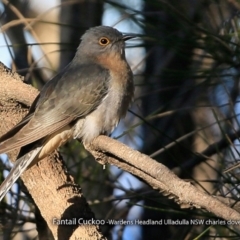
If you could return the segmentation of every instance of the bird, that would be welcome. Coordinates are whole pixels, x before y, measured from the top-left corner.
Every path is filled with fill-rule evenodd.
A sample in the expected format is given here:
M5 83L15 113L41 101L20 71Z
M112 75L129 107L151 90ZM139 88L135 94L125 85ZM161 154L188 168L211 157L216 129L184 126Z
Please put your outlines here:
M134 96L134 89L133 74L125 56L125 41L136 37L132 34L123 34L116 29L108 26L98 26L89 29L83 34L78 48L72 61L61 71L54 77L44 85L42 89L31 105L29 112L20 122L4 135L0 137L0 153L7 153L12 150L21 148L20 152L9 174L0 186L0 202L12 186L25 170L48 155L71 139L79 139L86 147L95 138L100 135L110 135L121 119L125 116Z

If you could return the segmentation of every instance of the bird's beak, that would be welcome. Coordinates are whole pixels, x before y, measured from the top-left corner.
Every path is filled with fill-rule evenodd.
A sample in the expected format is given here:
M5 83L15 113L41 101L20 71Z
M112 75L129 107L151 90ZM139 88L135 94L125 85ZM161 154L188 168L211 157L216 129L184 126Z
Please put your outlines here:
M123 41L126 41L133 38L138 37L136 35L132 34L127 34L129 35L124 35L122 38Z

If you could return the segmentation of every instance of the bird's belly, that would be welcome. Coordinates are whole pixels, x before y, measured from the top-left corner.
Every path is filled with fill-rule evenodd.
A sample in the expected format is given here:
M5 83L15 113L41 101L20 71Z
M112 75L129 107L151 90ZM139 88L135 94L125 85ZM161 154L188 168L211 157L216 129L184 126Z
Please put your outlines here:
M122 116L122 110L121 101L115 100L117 99L107 98L106 100L102 102L98 108L88 115L83 119L79 119L75 126L74 133L74 138L78 138L81 139L84 144L86 143L90 143L93 139L102 134L107 134L107 135L111 133L117 125L119 121Z

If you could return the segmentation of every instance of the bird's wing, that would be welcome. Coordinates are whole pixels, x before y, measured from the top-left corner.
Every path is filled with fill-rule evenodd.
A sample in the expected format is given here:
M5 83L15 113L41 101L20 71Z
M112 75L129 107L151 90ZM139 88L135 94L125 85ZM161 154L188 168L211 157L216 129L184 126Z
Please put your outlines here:
M6 133L0 137L0 143L12 137L22 128L27 124L32 117L33 114L29 114L25 116L22 120Z
M39 99L40 95L39 93L33 102L31 106L27 115L17 124L11 129L3 135L0 138L0 146L1 144L1 143L12 137L22 128L29 122L33 115L36 107L36 105Z
M109 71L95 64L77 65L70 64L65 70L46 84L31 109L32 112L27 119L27 123L24 122L15 135L4 141L0 146L0 153L8 152L14 149L22 147L38 140L55 132L78 118L82 118L97 108L108 92Z

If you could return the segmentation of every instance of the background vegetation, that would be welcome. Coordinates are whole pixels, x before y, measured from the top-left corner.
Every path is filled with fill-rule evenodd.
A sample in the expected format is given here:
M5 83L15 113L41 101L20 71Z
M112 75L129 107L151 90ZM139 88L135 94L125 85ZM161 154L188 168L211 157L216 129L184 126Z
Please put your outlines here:
M114 14L108 16L108 25L117 27L125 22L127 30L138 31L141 41L133 41L128 45L130 50L127 56L135 75L136 97L127 117L121 124L114 136L128 145L135 148L167 166L179 176L209 194L231 200L233 205L237 205L239 194L239 169L235 168L228 171L224 171L239 161L239 78L240 68L239 41L240 19L238 13L240 3L236 0L219 0L207 1L203 0L165 1L158 0L138 1L61 1L58 5L47 10L38 9L28 0L2 0L0 11L1 32L11 55L11 67L25 77L25 81L40 89L55 73L59 71L71 61L78 45L80 37L89 27L101 25L107 9L112 9L120 18L115 20ZM102 166L95 162L79 143L70 142L61 151L68 168L82 188L85 196L97 219L140 219L144 220L179 219L218 219L213 215L203 210L195 209L182 209L172 200L151 188L139 179L134 179L125 173L109 166L103 171ZM212 225L189 225L181 226L167 225L117 226L107 225L102 228L103 234L109 238L122 239L240 239L240 231L235 225ZM20 232L28 239L34 239L37 233L33 230L38 219L37 209L33 201L19 192L11 192L13 200L0 203L0 217L3 239L10 239ZM3 161L1 165L2 170L10 167ZM142 47L141 51L134 55Z

